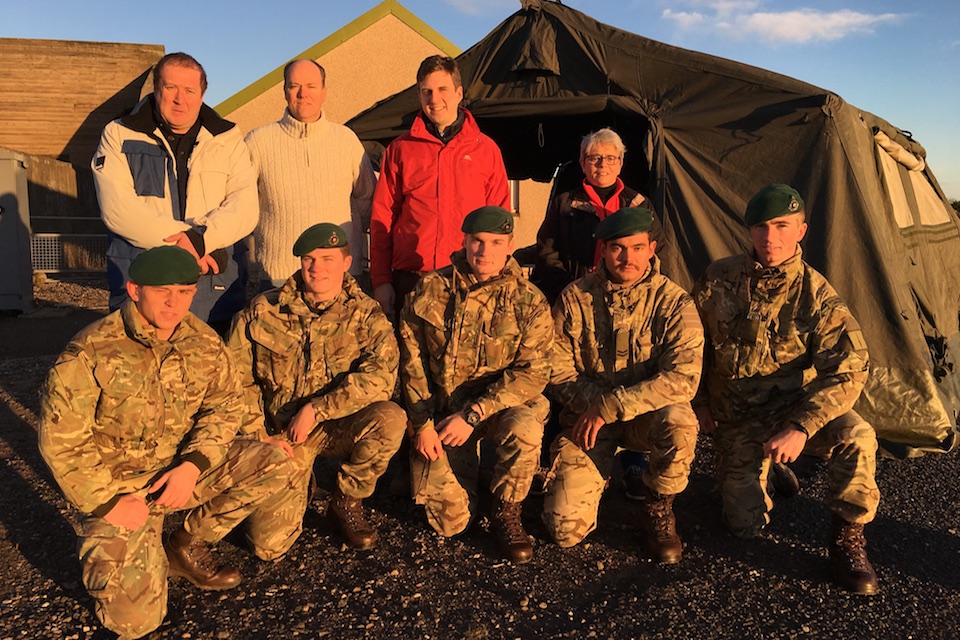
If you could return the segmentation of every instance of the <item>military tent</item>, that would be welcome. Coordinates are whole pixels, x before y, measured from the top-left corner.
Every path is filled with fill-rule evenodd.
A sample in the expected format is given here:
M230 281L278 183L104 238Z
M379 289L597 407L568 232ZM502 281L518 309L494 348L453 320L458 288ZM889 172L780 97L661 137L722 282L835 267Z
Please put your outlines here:
M848 104L834 93L772 72L660 43L598 22L578 11L549 0L521 0L522 8L458 58L464 81L464 103L501 147L510 178L549 181L560 162L575 159L580 136L607 125L621 133L629 150L623 172L625 182L650 194L664 220L664 238L658 251L667 274L688 288L710 261L744 250L750 241L741 217L748 199L765 184L778 181L795 185L807 202L809 229L804 245L804 257L830 280L861 321L871 354L872 376L856 409L875 425L887 451L898 456L954 448L960 405L958 311L960 307L960 236L957 218L925 160L925 151L907 132ZM408 129L419 106L414 86L375 105L348 123L364 141L384 145Z

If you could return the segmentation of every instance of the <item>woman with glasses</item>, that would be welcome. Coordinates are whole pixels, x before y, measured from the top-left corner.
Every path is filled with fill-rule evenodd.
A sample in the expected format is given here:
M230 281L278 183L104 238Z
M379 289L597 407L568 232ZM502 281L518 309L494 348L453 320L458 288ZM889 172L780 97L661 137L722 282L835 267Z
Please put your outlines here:
M552 304L566 285L592 270L599 259L599 244L592 234L600 221L624 207L643 207L654 211L652 203L646 196L626 186L619 177L626 149L619 135L611 129L604 128L587 135L581 140L579 162L585 177L581 185L554 197L550 203L538 233L538 254L531 280L540 288ZM656 213L651 238L660 235Z

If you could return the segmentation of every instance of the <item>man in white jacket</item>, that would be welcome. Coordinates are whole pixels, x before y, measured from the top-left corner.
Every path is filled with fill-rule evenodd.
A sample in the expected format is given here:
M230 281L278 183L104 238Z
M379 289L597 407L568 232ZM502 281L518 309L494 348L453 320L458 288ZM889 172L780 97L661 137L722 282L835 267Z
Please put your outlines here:
M362 273L367 245L364 233L369 228L371 204L377 178L357 136L346 126L332 122L324 115L323 108L326 99L325 70L314 60L296 60L285 66L283 86L287 107L281 120L254 129L245 139L258 174L260 221L255 233L256 256L261 270L261 290L280 287L290 275L300 268L299 260L289 250L304 230L322 221L335 223L346 232L352 256L351 274L357 277Z
M105 126L92 166L103 221L111 233L107 256L111 311L120 307L126 298L125 286L131 261L147 248L175 244L190 252L198 260L202 274L191 311L224 334L234 313L245 305L246 258L242 243L237 243L252 232L258 220L256 176L240 130L202 103L208 80L202 66L188 54L174 53L164 56L153 69L154 90L129 113Z

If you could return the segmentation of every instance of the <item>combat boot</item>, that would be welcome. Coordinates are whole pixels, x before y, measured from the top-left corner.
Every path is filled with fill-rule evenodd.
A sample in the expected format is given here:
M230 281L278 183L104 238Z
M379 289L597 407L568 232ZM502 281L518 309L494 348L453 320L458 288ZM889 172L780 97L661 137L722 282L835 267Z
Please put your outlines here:
M349 547L361 550L368 550L374 548L378 540L378 536L373 527L366 518L362 505L362 500L345 495L338 487L331 497L327 511L327 517L332 526L340 533Z
M797 496L800 492L800 487L799 480L796 475L790 467L783 463L771 463L770 470L768 476L768 492L773 496L785 498L791 498Z
M528 535L523 526L521 516L522 504L518 502L509 502L499 499L495 503L491 515L491 529L502 551L513 563L522 564L531 561L533 556L533 546Z
M877 577L873 568L867 557L863 524L848 523L834 514L832 524L832 532L829 551L836 581L844 589L861 595L872 595L877 593L878 589Z
M185 529L181 528L163 539L163 546L169 563L169 576L174 577L184 577L200 589L216 591L234 588L241 583L241 575L236 568L219 564L207 544L188 533Z
M678 563L682 555L682 544L676 530L676 520L672 508L674 495L662 495L650 490L645 484L646 494L641 507L641 526L644 533L647 549L658 562L668 564Z

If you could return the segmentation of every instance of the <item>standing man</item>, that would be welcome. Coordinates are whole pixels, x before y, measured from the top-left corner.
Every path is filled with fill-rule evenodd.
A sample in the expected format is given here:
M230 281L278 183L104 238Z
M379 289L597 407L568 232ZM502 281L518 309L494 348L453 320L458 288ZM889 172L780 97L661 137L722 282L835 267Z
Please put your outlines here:
M316 213L325 212L327 221L342 227L346 234L352 254L351 274L358 276L363 269L366 240L365 233L370 223L370 212L376 177L357 136L348 128L324 117L323 108L326 98L325 69L314 60L295 60L284 67L284 91L287 107L281 120L254 129L245 139L258 174L260 220L255 232L256 255L261 271L261 289L281 287L290 275L300 268L299 260L289 250L303 230L318 222Z
M600 221L594 234L601 244L598 268L565 288L554 308L557 341L553 356L552 392L563 407L560 423L564 429L552 445L553 465L544 504L544 521L553 538L564 548L575 545L596 528L600 500L611 474L611 466L618 446L651 452L642 477L644 492L640 521L650 553L661 563L677 563L683 552L672 508L673 498L687 487L699 426L690 404L697 390L702 366L703 331L693 300L677 285L660 273L660 263L655 254L656 242L649 238L655 216L646 208L624 208Z
M497 205L510 210L510 193L501 152L493 140L481 133L471 113L459 107L463 97L461 77L456 60L436 54L424 60L418 69L417 80L421 109L408 133L399 137L388 146L382 159L380 179L374 197L371 227L371 277L375 297L391 317L401 308L405 297L424 273L449 265L449 256L460 247L462 238L459 230L466 214L485 205Z
M105 626L123 637L141 637L160 626L167 610L167 576L182 576L205 591L230 589L241 582L237 569L219 564L208 547L229 533L268 496L288 483L288 460L282 448L234 438L244 417L243 397L232 360L218 335L188 311L195 294L200 271L195 256L175 246L164 246L143 252L132 261L126 286L130 299L118 310L86 328L71 341L50 371L41 402L40 451L68 500L84 513L78 547L84 584L95 602L95 613ZM189 508L183 526L160 543L165 514Z
M248 527L260 544L257 553L263 557L280 557L296 540L302 529L314 459L318 456L342 458L336 487L328 507L327 516L351 548L371 549L378 537L363 513L362 500L370 496L402 440L407 420L402 408L388 401L395 387L399 354L393 328L376 302L364 294L348 271L352 260L346 230L330 223L319 223L304 231L293 246L292 254L298 257L302 267L280 287L259 295L238 315L227 343L239 362L249 420L243 430L263 440L279 440L292 447L294 472L290 485L267 500L248 521Z
M191 311L223 334L233 316L245 303L246 253L239 241L252 232L257 223L256 175L239 129L202 103L208 80L198 61L184 53L171 53L160 59L153 71L154 92L136 105L131 113L105 126L92 166L103 221L110 232L110 244L107 252L111 310L119 309L127 297L125 285L131 261L144 250L165 245L178 245L193 255L202 271Z
M504 554L516 564L531 561L534 549L521 521L521 506L538 467L543 428L550 407L542 393L549 379L550 366L547 356L554 339L549 307L541 292L521 275L520 267L513 258L513 215L501 207L487 206L470 213L462 222L463 249L451 255L452 264L424 276L404 305L400 321L403 390L412 431L411 472L414 498L425 507L428 522L441 535L452 536L464 531L477 515L480 440L486 438L496 447L496 460L490 487L494 502L491 517L491 528Z
M806 232L804 203L798 191L785 184L772 184L759 191L747 204L745 219L750 231L754 251L712 263L698 282L693 293L709 339L704 376L710 405L697 408L705 432L714 430L725 525L736 535L744 538L757 537L768 523L772 502L765 486L771 463L790 463L805 451L828 459L829 505L833 515L830 554L836 578L841 587L860 594L876 594L878 580L865 552L864 524L874 520L880 496L875 480L877 441L874 429L852 409L868 377L868 349L856 319L825 278L804 262L799 244Z

